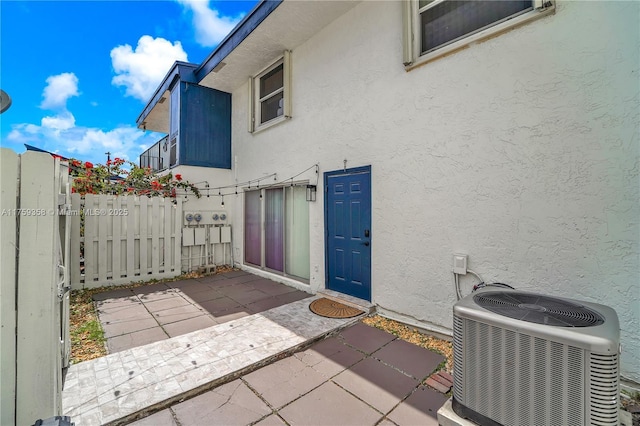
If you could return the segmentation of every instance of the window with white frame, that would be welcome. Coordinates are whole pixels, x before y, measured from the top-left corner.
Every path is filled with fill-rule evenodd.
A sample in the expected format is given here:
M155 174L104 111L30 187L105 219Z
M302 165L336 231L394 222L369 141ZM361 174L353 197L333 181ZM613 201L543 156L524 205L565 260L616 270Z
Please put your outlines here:
M469 44L483 39L532 19L538 18L554 11L554 2L546 0L409 0L404 3L404 62L407 67L444 55Z
M284 56L261 72L250 80L250 110L249 131L252 132L268 127L290 117L290 87L289 83L290 75L290 56L289 52L285 52Z
M304 281L308 281L310 276L309 239L309 207L306 198L306 186L291 186L245 191L244 232L244 262L280 274Z

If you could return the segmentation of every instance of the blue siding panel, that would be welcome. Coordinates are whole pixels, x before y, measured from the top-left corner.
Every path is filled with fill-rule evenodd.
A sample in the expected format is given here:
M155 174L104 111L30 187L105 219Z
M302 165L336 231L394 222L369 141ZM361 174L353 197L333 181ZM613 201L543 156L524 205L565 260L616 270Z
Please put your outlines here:
M231 169L231 95L228 93L193 84L181 82L180 111L180 149L179 164L184 165L210 167Z

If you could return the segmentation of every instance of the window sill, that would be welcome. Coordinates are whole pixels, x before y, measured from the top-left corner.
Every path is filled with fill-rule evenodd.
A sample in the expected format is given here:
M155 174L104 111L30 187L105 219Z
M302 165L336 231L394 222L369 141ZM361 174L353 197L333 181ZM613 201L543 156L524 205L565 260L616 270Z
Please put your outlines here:
M405 71L410 71L415 68L468 47L473 44L481 42L499 35L520 26L541 18L555 13L555 1L553 4L547 8L531 11L469 36L438 49L418 57L414 62L405 66Z
M271 120L255 128L252 134L258 133L290 119L292 118L289 116L283 116L285 115L278 117Z

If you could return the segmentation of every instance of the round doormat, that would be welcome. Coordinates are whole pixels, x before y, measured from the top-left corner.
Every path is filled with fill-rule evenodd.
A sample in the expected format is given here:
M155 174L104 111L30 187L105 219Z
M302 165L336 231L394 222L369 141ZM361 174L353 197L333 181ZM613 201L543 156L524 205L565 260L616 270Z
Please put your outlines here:
M309 307L312 312L323 317L334 318L349 318L357 316L364 313L364 312L356 308L325 298L321 298L312 302Z

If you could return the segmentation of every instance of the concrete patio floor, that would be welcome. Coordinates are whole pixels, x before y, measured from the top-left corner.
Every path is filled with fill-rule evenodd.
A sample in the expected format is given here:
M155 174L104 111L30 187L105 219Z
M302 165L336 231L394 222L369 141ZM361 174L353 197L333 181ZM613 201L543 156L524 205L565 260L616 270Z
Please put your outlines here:
M445 395L421 384L445 358L441 355L398 339L389 333L358 323L289 357L275 362L202 394L174 405L131 424L136 426L265 425L385 425L438 425L436 412L448 400Z
M96 294L93 298L96 302L98 315L104 329L108 351L112 353L155 342L244 317L306 298L312 295L286 285L242 271L232 271L201 278L154 284L130 289L120 289Z
M310 313L309 304L318 297L242 271L234 271L207 277L112 291L94 296L105 331L110 354L105 357L72 365L68 371L63 396L63 412L79 425L122 424L157 425L317 425L333 424L346 425L424 425L437 424L436 413L446 400L445 395L421 384L445 358L440 355L400 340L392 335L358 322L359 318L333 320Z

